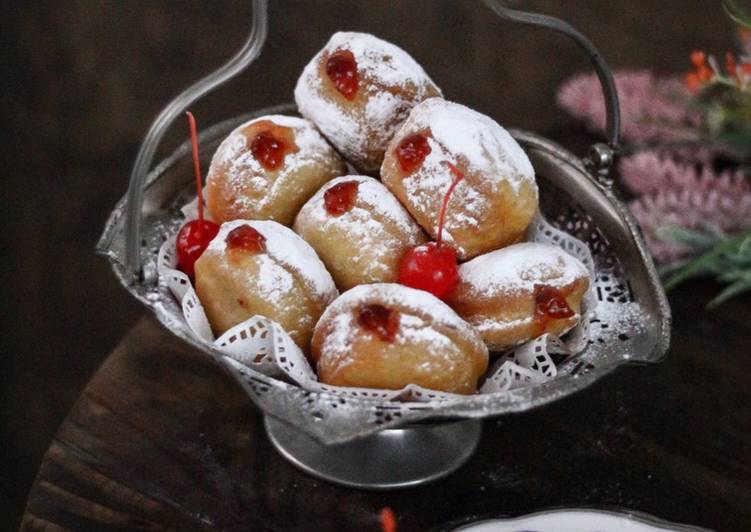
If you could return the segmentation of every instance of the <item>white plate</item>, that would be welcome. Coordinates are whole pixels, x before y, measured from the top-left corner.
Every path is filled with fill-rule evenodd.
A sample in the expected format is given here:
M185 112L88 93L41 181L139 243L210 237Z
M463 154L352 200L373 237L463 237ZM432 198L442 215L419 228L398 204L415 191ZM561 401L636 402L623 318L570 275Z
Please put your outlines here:
M455 530L455 532L592 532L710 532L700 528L686 525L673 524L636 512L617 512L601 510L590 510L565 509L548 511L510 519L497 519L484 521L466 525Z

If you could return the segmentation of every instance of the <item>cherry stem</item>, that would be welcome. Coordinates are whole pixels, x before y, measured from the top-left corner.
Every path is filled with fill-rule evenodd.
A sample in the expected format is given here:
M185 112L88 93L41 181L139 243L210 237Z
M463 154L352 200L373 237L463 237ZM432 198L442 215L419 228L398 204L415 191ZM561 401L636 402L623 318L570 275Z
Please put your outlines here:
M194 167L194 171L196 183L198 210L199 227L202 227L203 217L203 206L202 185L202 181L200 164L198 143L196 121L194 116L190 111L186 111L189 124L192 148L192 152Z
M438 249L442 244L442 235L448 203L453 192L458 184L465 176L455 165L447 161L441 161L442 164L446 165L455 177L445 195L443 201L440 211L439 216L438 234L436 240Z

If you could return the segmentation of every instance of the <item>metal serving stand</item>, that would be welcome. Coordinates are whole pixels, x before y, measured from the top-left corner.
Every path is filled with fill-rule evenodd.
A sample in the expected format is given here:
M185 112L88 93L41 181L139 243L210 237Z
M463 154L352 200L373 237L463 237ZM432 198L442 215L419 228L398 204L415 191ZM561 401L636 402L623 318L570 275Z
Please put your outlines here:
M589 345L584 352L558 366L558 376L550 382L500 393L476 395L461 401L438 403L400 403L367 397L342 397L323 392L312 392L244 367L200 343L186 326L179 303L158 282L156 267L158 248L184 221L178 207L190 199L192 172L189 141L151 170L156 148L170 125L197 99L245 69L259 55L267 33L266 0L253 0L252 30L241 50L226 64L179 95L157 117L142 144L132 171L127 194L112 211L97 249L109 258L116 276L126 289L153 311L171 332L217 360L264 412L267 432L276 449L296 466L320 478L356 488L386 489L418 485L451 473L471 456L481 436L481 419L530 409L575 393L626 362L659 362L669 347L670 313L666 298L635 221L614 190L609 174L620 144L618 99L611 72L593 45L569 24L551 17L508 9L495 0L483 2L502 19L554 29L574 39L588 54L602 84L607 110L608 143L595 144L585 158L578 158L551 141L526 131L511 131L534 165L540 188L540 211L556 226L589 244L597 270L593 288L603 312L591 320ZM264 109L214 125L200 133L204 165L224 137L239 124L251 118L274 113L296 114L295 106L288 104Z

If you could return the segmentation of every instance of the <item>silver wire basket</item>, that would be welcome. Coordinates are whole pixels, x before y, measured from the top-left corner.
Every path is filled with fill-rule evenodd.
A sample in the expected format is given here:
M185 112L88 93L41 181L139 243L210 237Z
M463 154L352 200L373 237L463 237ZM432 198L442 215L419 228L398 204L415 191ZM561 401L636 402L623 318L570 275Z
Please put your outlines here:
M619 146L618 100L611 73L591 43L566 23L550 17L511 10L492 0L484 2L504 19L551 28L569 35L587 51L602 82L607 107L609 144L595 144L586 158L578 158L551 141L531 133L511 130L513 135L526 152L535 170L540 190L540 211L554 226L588 244L595 264L593 290L598 302L595 313L590 317L588 346L582 353L559 364L557 377L545 383L451 401L405 402L305 390L296 385L260 373L198 342L187 326L180 305L168 290L157 282L157 257L160 246L184 222L180 209L190 198L193 180L190 145L188 141L148 172L158 143L169 126L193 101L247 67L259 53L266 35L266 0L253 1L253 30L244 47L230 62L180 95L159 115L143 143L134 167L128 193L116 206L108 220L97 249L109 258L116 276L126 289L155 313L160 322L180 338L217 360L233 377L265 415L267 432L277 449L298 467L319 477L350 486L382 489L420 484L442 476L459 467L473 452L481 435L480 419L527 410L574 394L624 363L660 361L669 347L670 313L666 298L635 221L617 195L608 174ZM286 103L227 120L205 130L199 135L204 166L226 135L245 120L268 114L296 114L295 106Z

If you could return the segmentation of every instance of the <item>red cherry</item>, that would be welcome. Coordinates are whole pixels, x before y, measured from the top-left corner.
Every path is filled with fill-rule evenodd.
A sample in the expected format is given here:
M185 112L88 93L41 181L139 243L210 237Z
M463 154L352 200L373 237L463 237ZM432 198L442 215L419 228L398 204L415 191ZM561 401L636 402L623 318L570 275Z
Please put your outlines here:
M534 289L535 307L535 314L546 319L562 319L572 317L575 313L568 304L563 293L559 290L553 287L545 285L535 285Z
M335 185L331 187L324 192L324 202L326 210L331 216L339 216L351 210L357 198L359 183L356 181L346 181Z
M399 164L402 170L407 173L411 173L421 165L425 158L431 151L427 138L422 133L415 133L404 138L397 146L396 153Z
M263 235L250 225L244 224L232 229L225 238L225 243L229 249L240 249L254 253L261 253L266 251L265 243L266 239Z
M193 159L197 193L198 213L198 219L186 223L179 231L176 242L176 248L178 268L192 278L194 277L194 264L208 246L219 230L219 225L203 218L203 202L201 182L201 175L195 119L191 112L187 112L191 138Z
M399 312L379 304L368 304L360 307L358 315L358 322L360 326L375 333L383 341L393 342L399 327Z
M447 206L451 195L460 181L464 178L464 174L453 164L443 161L448 167L455 177L444 196L439 215L438 233L436 241L417 246L407 251L400 262L399 271L399 282L407 286L427 291L439 298L444 299L450 294L459 282L457 255L453 248L442 245L442 234Z
M353 54L347 50L340 50L330 55L326 63L326 72L328 76L334 84L335 88L348 100L354 99L358 89L359 78L358 80L357 64Z
M441 246L434 241L415 247L407 251L402 258L399 268L399 282L406 286L427 291L442 299L448 296L458 283L459 279L456 254L453 248L445 245Z
M268 170L273 170L277 169L282 165L285 156L286 146L284 142L268 131L263 131L256 135L253 139L250 145L250 150L253 156L262 166Z
M219 231L219 225L213 222L206 220L192 220L184 225L178 233L176 245L178 264L178 268L192 278L194 277L194 265L196 261L202 254Z

